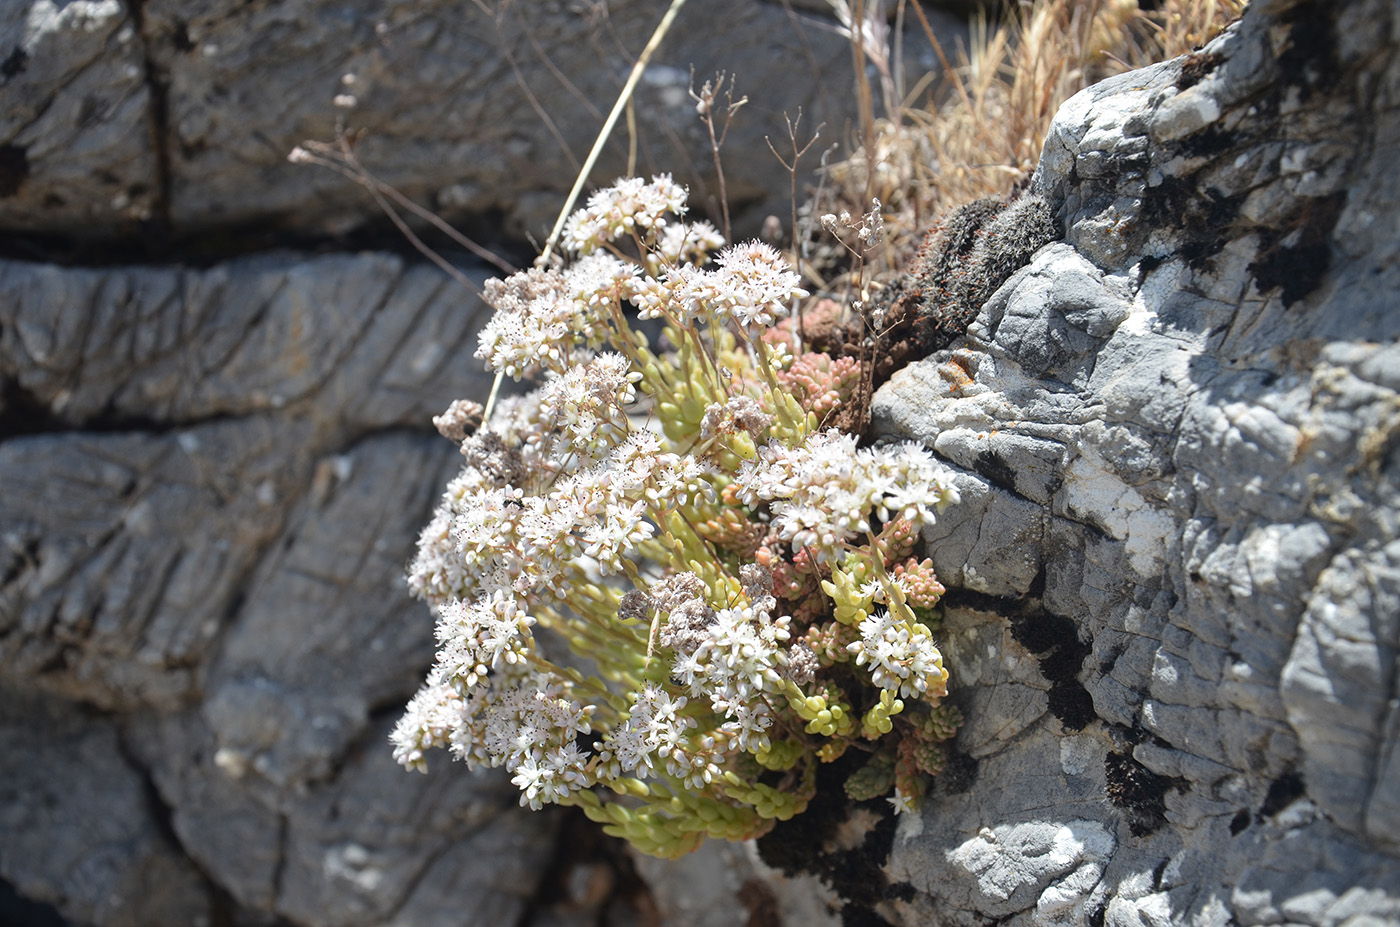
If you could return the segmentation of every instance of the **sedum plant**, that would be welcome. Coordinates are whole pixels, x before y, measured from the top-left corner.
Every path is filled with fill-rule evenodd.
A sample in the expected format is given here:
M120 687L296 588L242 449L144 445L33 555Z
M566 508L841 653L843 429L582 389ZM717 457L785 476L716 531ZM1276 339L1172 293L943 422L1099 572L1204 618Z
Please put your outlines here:
M423 534L407 580L437 615L438 658L392 736L395 756L406 767L424 769L428 749L441 747L471 766L505 766L525 806L572 805L646 853L675 858L708 837L752 838L803 810L814 793L818 765L854 752L847 792L857 800L887 795L899 812L915 808L960 718L942 703L948 675L933 637L941 587L928 562L910 557L917 532L958 496L945 471L917 444L868 447L822 424L860 382L852 361L798 352L782 320L807 292L776 250L756 241L728 247L710 224L684 222L686 191L662 174L649 182L628 178L596 193L563 228L568 263L535 267L488 284L484 296L495 311L476 352L496 372L536 382L533 392L503 399L484 424L482 406L460 400L434 423L460 445L465 461ZM654 344L629 318L659 330Z

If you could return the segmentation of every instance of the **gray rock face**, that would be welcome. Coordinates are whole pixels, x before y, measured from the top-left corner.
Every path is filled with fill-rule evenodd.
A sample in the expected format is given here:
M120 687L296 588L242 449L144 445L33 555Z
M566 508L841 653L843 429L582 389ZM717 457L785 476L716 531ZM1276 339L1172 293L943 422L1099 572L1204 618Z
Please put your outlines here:
M512 233L542 240L635 59L665 8L649 0L472 4L429 0L393 3L147 0L129 5L111 0L23 0L0 12L0 92L10 104L0 122L0 228L105 237L130 232L137 220L153 220L179 235L232 226L336 234L377 215L367 194L332 172L286 163L289 151L304 140L332 140L339 119L348 130L366 132L357 148L360 160L378 176L450 219L502 223ZM854 115L849 47L824 18L745 0L709 0L684 9L637 95L637 162L639 171L671 171L709 196L714 179L708 141L687 91L693 66L698 83L725 69L753 99L729 136L728 192L754 229L769 212L787 216L787 172L767 152L763 136L782 137L784 111L838 128ZM628 145L625 130L615 137L595 175L603 183L626 171Z
M0 688L0 757L4 757L0 802L0 872L23 894L55 905L79 922L140 927L155 923L208 923L214 907L208 886L188 857L163 833L151 804L144 775L123 756L117 732L106 720L91 716L78 707L8 687Z
M43 1L7 3L0 11L0 172L0 227L22 231L122 227L153 216L161 195L152 119L153 103L142 39L128 8L117 0L79 0L67 3Z
M1395 584L1400 490L1400 317L1394 310L1400 184L1393 173L1400 135L1400 11L1390 2L1254 3L1241 24L1193 56L1103 82L1069 101L1056 118L1034 186L1060 207L1066 241L1045 247L988 302L962 342L900 372L875 396L874 415L883 434L921 438L960 470L964 500L926 534L949 598L945 649L968 724L959 737L964 774L898 831L888 869L917 892L886 911L902 923L1111 924L1395 923L1400 920L1396 670L1400 614Z
M3 702L0 872L22 892L94 925L172 923L229 916L226 903L308 924L456 924L466 909L493 923L519 920L551 852L554 816L502 814L518 797L510 783L443 767L427 777L407 776L389 757L387 730L432 655L430 623L402 591L402 564L458 456L448 442L423 434L422 425L456 396L483 393L490 384L471 357L482 306L441 274L382 254L299 259L271 254L207 270L149 268L85 271L11 262L0 265L0 287L9 297L0 338L0 366L7 378L5 421L15 431L0 443L0 675L19 693ZM102 815L98 842L82 818ZM84 716L68 699L107 713Z

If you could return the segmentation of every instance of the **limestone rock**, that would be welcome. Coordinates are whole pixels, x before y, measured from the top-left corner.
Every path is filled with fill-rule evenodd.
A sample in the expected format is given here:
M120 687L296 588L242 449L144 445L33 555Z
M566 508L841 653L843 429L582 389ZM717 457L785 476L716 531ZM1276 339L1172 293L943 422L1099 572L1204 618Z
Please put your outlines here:
M450 220L542 240L633 63L665 8L647 0L463 4L443 0L331 3L320 0L151 0L133 5L110 0L22 0L0 12L0 88L11 105L0 125L0 229L108 239L144 228L176 237L228 229L339 235L379 216L365 191L331 171L287 163L287 155L304 140L332 141L339 123L358 136L357 157L374 174ZM826 121L832 139L855 114L849 47L830 17L746 0L714 0L685 7L636 95L637 163L641 172L671 171L696 189L694 202L712 201L717 190L708 140L688 92L693 67L697 83L726 70L751 99L729 135L726 174L729 199L752 234L768 214L788 215L788 173L767 151L763 136L784 137L783 115L803 110L807 128ZM605 184L625 171L629 147L624 126L610 144L593 178ZM956 16L933 13L949 44L963 31Z
M123 755L118 734L112 725L72 704L5 686L0 691L0 836L0 871L23 895L52 904L79 922L139 927L155 923L208 923L215 908L210 884L163 830L151 801L146 776Z
M871 908L847 914L906 924L1392 924L1400 921L1400 723L1396 705L1400 316L1396 316L1400 14L1389 0L1255 1L1241 25L1192 57L1104 82L1066 104L1050 134L1033 191L1055 204L1066 240L1042 249L983 305L964 339L894 376L873 403L882 434L921 439L955 469L962 498L924 536L948 593L941 636L967 722L923 814L901 819ZM383 253L305 256L276 252L195 267L0 263L0 830L0 878L80 923L577 924L627 915L590 882L576 904L549 901L560 817L516 812L510 784L441 763L425 778L394 767L384 736L431 659L430 617L403 597L398 573L458 455L428 428L429 415L490 385L471 355L483 307L435 271ZM0 144L0 227L110 236L150 217L179 233L253 223L275 231L342 230L365 216L343 181L283 163L292 143L331 134L335 93L354 95L363 161L431 206L535 229L572 174L497 51L507 46L573 151L586 149L598 120L539 61L583 61L580 94L604 108L657 12L654 3L612 2L608 23L590 23L576 4L537 3L538 30L505 18L501 37L474 5L397 4L376 19L355 4L30 2L0 12L0 86L10 102ZM725 3L714 32L683 26L639 99L644 131L672 115L694 179L710 169L681 79L736 60L778 71L739 70L740 88L794 86L797 100L847 96L845 77L806 82L807 53L759 54L784 5ZM653 911L681 919L831 916L823 901L806 908L743 850L716 845L679 864L639 863ZM761 215L776 165L731 158L730 192ZM836 852L867 858L895 825L860 807ZM642 134L642 167L676 168L671 142ZM810 33L817 69L847 52L833 37ZM754 92L745 116L795 107ZM729 151L763 151L759 121L752 137L730 136ZM616 145L599 175L620 169Z
M1396 695L1400 392L1400 316L1393 311L1400 190L1393 168L1400 134L1400 11L1391 2L1254 3L1238 25L1194 55L1096 84L1060 109L1033 186L1057 206L1066 240L1043 248L986 303L964 339L899 373L875 395L873 415L883 435L921 439L957 469L965 504L951 508L925 535L948 593L945 643L955 696L970 720L957 741L971 775L937 790L921 815L902 822L889 860L890 875L915 887L880 909L899 923L1110 924L1394 923L1400 917Z
M6 4L0 11L0 183L0 228L19 232L127 227L153 216L162 195L151 119L153 103L139 22L119 0L78 0L64 4L42 0Z
M673 927L721 927L742 923L763 923L781 927L833 927L838 924L841 904L832 891L810 875L789 878L767 867L757 856L752 844L741 845L709 840L695 852L676 861L668 861L632 854L639 875L648 886L660 922Z
M239 903L252 910L274 912L293 923L338 924L460 924L465 913L486 923L518 922L541 876L555 827L554 816L513 814L518 792L504 777L469 775L445 762L425 776L405 774L384 746L396 717L383 716L363 725L356 740L338 754L334 775L303 778L290 789L233 753L195 712L139 725L136 730L141 759L150 765L161 798L171 807L171 824L187 853ZM281 728L284 738L295 739L301 729L291 725Z
M458 396L484 393L490 383L471 356L484 307L441 274L382 254L300 259L284 253L214 267L86 271L15 262L0 265L8 300L0 340L7 436L0 444L0 672L18 694L6 697L0 779L13 784L0 802L0 873L28 897L52 902L68 917L96 924L170 923L233 915L210 898L229 897L242 917L275 916L306 924L458 923L465 903L490 923L523 917L551 851L555 817L512 813L517 793L501 776L470 776L444 762L428 778L405 773L392 762L386 732L432 658L431 619L404 594L401 568L444 483L461 461L451 445L432 433L428 418ZM102 843L88 843L87 817L102 817ZM52 695L103 709L90 716Z

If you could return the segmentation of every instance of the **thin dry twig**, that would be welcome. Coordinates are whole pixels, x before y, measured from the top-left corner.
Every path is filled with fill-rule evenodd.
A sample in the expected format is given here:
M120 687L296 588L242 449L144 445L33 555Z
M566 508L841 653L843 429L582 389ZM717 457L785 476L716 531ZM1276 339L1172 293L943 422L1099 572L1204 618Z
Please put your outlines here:
M588 156L579 172L537 263L548 262L567 218L572 211L580 193L618 118L630 98L646 67L686 0L673 0L635 63L619 96L603 125Z
M802 111L799 107L796 119L784 115L792 151L792 159L790 163L776 150L769 137L765 135L765 142L777 160L790 172L791 231L795 270L799 277L803 277L803 249L799 248L798 239L797 173L800 160L820 137L820 133L825 123L819 124L806 144L798 148L797 133L802 116ZM793 330L795 353L801 353L801 333L802 329L801 304L799 299L794 309L795 320Z
M721 151L734 115L749 100L745 95L736 102L733 97L734 82L732 77L721 70L713 81L707 80L697 94L694 88L694 74L692 69L689 94L696 103L697 112L707 127L719 191L719 202L722 214L723 234L726 241L732 240L732 233L726 184L721 157ZM716 103L721 93L725 94L723 125L718 137L715 130L715 113Z
M503 7L498 7L494 12L487 7L483 0L472 0L484 14L492 17L499 40L498 45L511 68L517 83L521 88L529 104L543 124L554 138L566 158L575 170L579 170L579 165L562 134L526 81L514 55L505 39L505 33L502 27Z
M395 188L374 176L357 158L353 147L363 133L348 133L341 124L334 143L306 142L294 149L288 159L298 163L308 163L327 168L363 186L394 225L418 251L468 289L479 295L479 287L427 244L409 227L393 204L397 204L437 228L466 250L507 273L514 273L515 267L503 258L466 237L435 214L409 199Z

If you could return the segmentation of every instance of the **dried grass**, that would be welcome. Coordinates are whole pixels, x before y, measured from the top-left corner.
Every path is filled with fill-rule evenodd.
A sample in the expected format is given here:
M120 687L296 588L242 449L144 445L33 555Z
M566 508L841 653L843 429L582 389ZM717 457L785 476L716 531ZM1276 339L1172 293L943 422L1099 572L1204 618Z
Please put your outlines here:
M926 34L943 63L943 85L920 105L899 105L886 100L886 117L863 127L855 156L828 167L823 200L814 205L814 212L865 212L872 196L880 199L886 218L888 269L896 270L926 225L947 210L989 195L1004 196L1030 179L1055 112L1070 96L1104 78L1189 52L1208 41L1241 13L1247 0L1162 0L1153 11L1140 8L1137 0L1021 0L995 25L984 19L973 22L970 47L948 55L925 22ZM864 35L863 57L877 62L893 56L871 43L872 30L851 30L854 44ZM925 20L916 0L907 0L918 20ZM933 74L915 87L937 83Z

